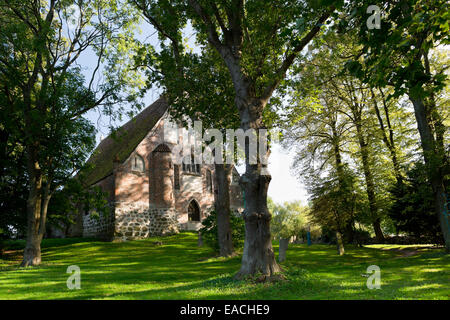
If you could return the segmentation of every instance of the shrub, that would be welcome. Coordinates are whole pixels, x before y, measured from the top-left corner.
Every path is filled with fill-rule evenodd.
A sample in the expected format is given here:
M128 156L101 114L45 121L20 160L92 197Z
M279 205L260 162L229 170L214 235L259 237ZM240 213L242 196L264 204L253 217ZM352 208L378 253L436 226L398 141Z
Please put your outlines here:
M418 162L407 172L407 176L403 184L398 184L391 190L393 197L393 202L389 214L395 225L398 234L405 234L410 238L414 238L421 243L428 243L439 244L443 243L443 238L438 218L435 213L434 194L430 183L429 183L425 164ZM447 194L450 192L447 187ZM449 180L446 180L447 185Z
M215 211L211 211L207 218L202 221L202 225L203 227L199 230L202 235L202 238L205 244L212 248L217 252L219 252L218 232L217 227L217 214ZM234 249L242 248L244 242L245 232L245 224L244 220L239 216L231 213L230 218L230 224L232 236L233 245Z

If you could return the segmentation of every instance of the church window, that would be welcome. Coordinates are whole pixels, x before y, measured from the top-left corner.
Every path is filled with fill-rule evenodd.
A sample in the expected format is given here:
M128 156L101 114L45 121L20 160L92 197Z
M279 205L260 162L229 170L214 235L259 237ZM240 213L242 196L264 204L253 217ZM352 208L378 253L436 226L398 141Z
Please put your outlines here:
M132 169L133 171L144 172L145 167L144 163L144 159L140 156L139 155L135 155L132 159Z
M185 172L199 174L201 173L201 168L200 164L196 164L195 161L194 153L194 149L192 146L191 151L191 153L188 159L188 162L190 159L190 163L184 163L185 157L183 160L182 166L182 170Z

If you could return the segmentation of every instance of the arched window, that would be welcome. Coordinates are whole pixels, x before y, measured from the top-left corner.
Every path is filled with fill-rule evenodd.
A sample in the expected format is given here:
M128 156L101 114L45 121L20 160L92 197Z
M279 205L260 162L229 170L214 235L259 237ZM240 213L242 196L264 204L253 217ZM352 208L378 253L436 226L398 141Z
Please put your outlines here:
M137 155L134 155L132 159L131 158L132 164L132 169L133 171L144 172L145 168L144 160L141 156Z
M191 147L191 152L189 156L189 159L187 159L188 155L183 159L183 164L182 169L184 172L193 173L200 175L201 171L201 169L200 164L194 162L197 162L194 160L199 160L194 157L194 149L195 148ZM184 164L186 159L188 163Z
M188 221L200 221L200 209L196 201L194 200L192 200L189 205L188 210Z

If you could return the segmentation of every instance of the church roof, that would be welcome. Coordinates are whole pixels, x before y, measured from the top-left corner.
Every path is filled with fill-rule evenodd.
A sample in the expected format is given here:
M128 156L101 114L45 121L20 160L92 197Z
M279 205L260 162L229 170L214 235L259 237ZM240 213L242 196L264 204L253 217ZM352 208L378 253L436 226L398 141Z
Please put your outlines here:
M161 97L117 130L114 135L110 134L107 138L103 139L94 151L87 162L93 166L83 179L83 183L89 186L94 184L111 174L113 171L113 161L124 162L138 145L153 128L168 109L168 105L165 99Z

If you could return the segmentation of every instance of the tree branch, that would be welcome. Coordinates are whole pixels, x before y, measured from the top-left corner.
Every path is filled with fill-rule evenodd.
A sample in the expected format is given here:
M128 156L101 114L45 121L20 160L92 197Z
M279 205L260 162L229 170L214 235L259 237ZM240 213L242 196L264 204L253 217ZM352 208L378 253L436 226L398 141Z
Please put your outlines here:
M293 49L291 53L287 56L280 67L276 72L271 83L264 89L263 94L261 98L266 101L270 98L273 92L277 87L283 78L284 78L287 71L294 61L298 55L309 42L313 39L315 35L319 32L322 25L328 18L334 10L336 8L332 5L331 8L320 17L314 26L300 41Z

